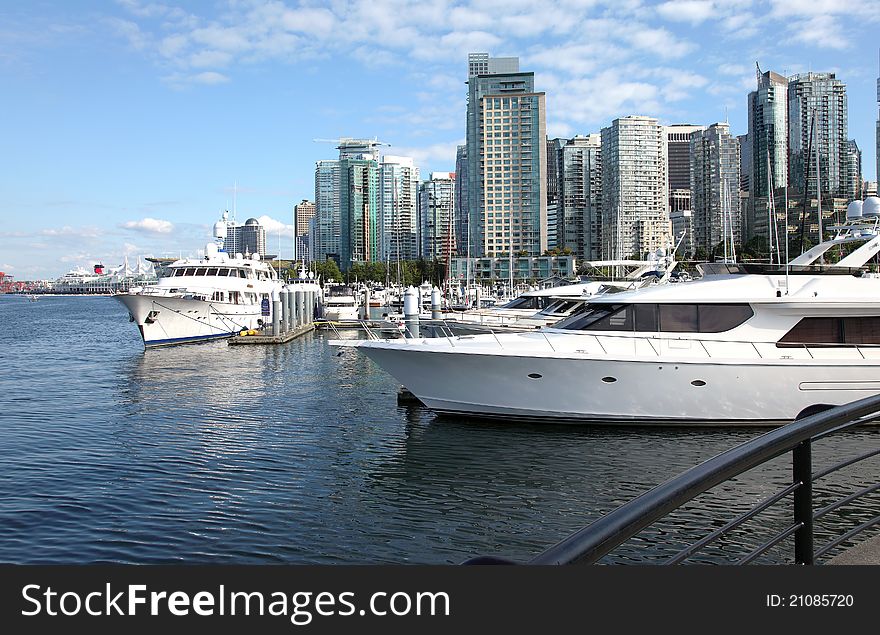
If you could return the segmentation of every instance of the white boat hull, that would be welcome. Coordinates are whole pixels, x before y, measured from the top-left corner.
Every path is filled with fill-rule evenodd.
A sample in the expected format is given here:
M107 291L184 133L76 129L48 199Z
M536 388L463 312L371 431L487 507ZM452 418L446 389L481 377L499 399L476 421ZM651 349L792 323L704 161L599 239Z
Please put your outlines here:
M202 341L229 337L244 329L259 329L258 320L267 320L261 314L260 305L245 305L172 297L129 294L113 296L126 307L141 333L145 347L153 347Z
M561 422L647 424L655 423L768 425L789 422L802 413L827 405L839 405L880 392L880 359L829 360L821 364L790 359L769 360L629 359L603 359L580 355L562 356L483 354L476 352L447 352L418 340L403 343L361 342L358 347L423 402L436 412L495 418Z

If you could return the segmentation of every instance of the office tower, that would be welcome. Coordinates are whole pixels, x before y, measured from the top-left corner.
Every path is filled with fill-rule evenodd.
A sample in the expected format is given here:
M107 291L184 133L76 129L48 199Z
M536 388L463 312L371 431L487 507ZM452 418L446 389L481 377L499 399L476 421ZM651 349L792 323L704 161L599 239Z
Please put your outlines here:
M340 166L338 160L324 160L316 162L315 175L315 224L314 239L310 247L313 259L321 261L331 258L338 262L340 253L341 218L340 199Z
M684 199L683 190L690 191L691 179L690 136L693 132L706 130L706 127L689 124L674 124L665 128L667 143L667 165L669 202L670 210L673 209L673 193L676 192L676 204L680 206Z
M354 264L378 260L379 250L378 205L378 162L367 154L355 155L350 154L340 159L340 199L341 221L340 248L340 268L345 272Z
M601 134L594 133L586 136L579 135L568 141L560 150L561 162L559 218L558 226L561 230L558 237L559 247L568 248L579 258L592 259L599 259L601 252L601 189L602 185Z
M547 140L546 160L547 164L547 183L546 187L547 209L547 245L550 250L563 247L563 241L557 238L561 235L560 228L561 218L558 213L561 205L560 198L560 176L562 172L562 150L568 139L555 138Z
M519 61L518 57L500 57L494 58L490 57L488 53L470 53L468 57L468 77L474 77L478 75L482 75L508 73L519 73Z
M728 123L715 123L705 130L692 133L690 137L691 173L691 186L693 206L692 218L694 250L703 249L708 254L733 256L733 246L741 243L740 190L740 164L739 141L731 135Z
M242 226L233 222L227 224L227 234L223 249L230 254L240 253L244 255L258 254L262 257L266 256L266 238L265 229L256 218L250 218Z
M467 145L457 145L455 173L456 181L454 205L454 218L456 251L459 256L468 256L468 193L467 180L468 172Z
M767 213L769 196L772 189L785 187L788 181L788 79L772 71L762 72L757 68L757 88L748 95L748 140L750 147L751 170L749 180L749 212L747 220L746 237L769 235Z
M470 76L468 80L467 135L468 176L467 180L470 245L471 256L478 257L510 254L541 255L547 248L545 93L534 91L534 72L494 72L511 64L493 64L491 57L484 67L481 60L479 69L487 68L489 73Z
M407 157L384 155L379 164L379 217L380 249L375 260L391 262L419 259L418 195L419 168L415 166L412 158Z
M310 249L309 240L309 223L316 213L316 206L313 202L303 199L300 203L294 206L294 228L295 232L294 243L294 259L297 259L306 261L310 260L309 253Z
M789 136L790 186L794 191L814 195L816 191L816 153L819 159L820 186L822 197L846 198L846 190L848 149L847 104L846 85L835 77L834 73L809 73L791 76L788 88L788 116ZM811 127L814 132L810 147Z
M601 190L602 258L625 259L632 256L643 257L649 252L668 245L672 237L668 211L666 163L667 157L665 131L656 118L643 116L627 116L613 121L611 126L601 129L602 186Z
M749 192L750 188L750 182L752 166L751 163L752 149L748 134L737 136L740 149L740 191Z
M847 201L858 200L863 200L862 191L863 187L862 174L862 154L855 139L850 139L847 144L847 154L846 195Z
M455 233L453 207L454 207L456 174L448 172L435 172L430 174L430 179L421 183L419 187L419 209L421 248L421 257L427 259L437 259L445 263L455 254Z

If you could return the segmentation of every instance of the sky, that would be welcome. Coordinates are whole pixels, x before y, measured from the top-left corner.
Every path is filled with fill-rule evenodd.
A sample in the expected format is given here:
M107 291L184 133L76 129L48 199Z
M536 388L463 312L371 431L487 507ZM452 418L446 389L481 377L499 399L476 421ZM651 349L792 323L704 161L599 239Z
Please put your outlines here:
M20 280L50 279L101 262L109 268L145 256L195 256L210 239L210 228L226 208L241 222L255 216L267 226L268 251L292 256L292 207L302 199L314 199L314 162L337 157L333 138L378 137L387 153L414 157L424 179L433 171L454 171L456 145L464 143L468 52L520 57L520 70L535 72L536 90L546 92L548 135L555 138L597 132L617 117L634 114L656 116L665 124L730 122L732 134L747 133L747 95L755 86L755 65L787 75L806 71L833 72L848 85L849 133L863 151L863 177L874 181L880 3L875 0L471 0L221 0L217 1L81 0L0 0L0 270Z

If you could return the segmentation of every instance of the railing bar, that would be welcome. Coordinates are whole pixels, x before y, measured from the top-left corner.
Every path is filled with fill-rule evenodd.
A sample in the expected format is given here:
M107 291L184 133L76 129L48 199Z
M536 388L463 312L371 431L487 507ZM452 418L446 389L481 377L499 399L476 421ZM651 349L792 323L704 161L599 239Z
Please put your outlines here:
M721 536L749 520L791 493L796 489L802 485L798 482L790 485L776 494L766 499L754 507L728 522L727 524L686 548L674 556L664 563L670 565L679 563L692 555Z
M768 542L763 544L755 550L748 554L740 560L736 562L736 565L743 565L751 562L764 553L772 547L778 544L788 537L792 535L803 526L803 523L796 523L777 535Z
M815 553L815 557L818 558L825 555L830 550L873 525L880 524L880 514L871 520L865 522L839 537L822 548Z
M841 462L814 474L812 478L813 482L814 482L833 472L877 455L880 454L880 448L868 452L861 455Z
M817 511L813 514L813 518L816 519L857 499L880 489L880 483L866 487L823 508Z
M832 435L846 428L851 426L852 422L846 422L836 427L823 432L814 436L813 441L819 440ZM875 414L866 415L860 418L859 423L862 424L868 424L880 421L880 414L874 413Z

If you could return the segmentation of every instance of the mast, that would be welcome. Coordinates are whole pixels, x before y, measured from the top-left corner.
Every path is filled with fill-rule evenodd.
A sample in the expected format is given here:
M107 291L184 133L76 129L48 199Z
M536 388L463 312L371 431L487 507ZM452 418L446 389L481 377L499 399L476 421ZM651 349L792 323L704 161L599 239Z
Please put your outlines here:
M818 230L818 239L817 244L823 242L823 227L822 210L821 193L820 170L820 153L818 133L817 109L813 110L813 121L816 126L816 141L815 148L816 176L817 182L816 186L817 200ZM824 264L824 255L820 259L820 264Z
M806 175L808 174L810 157L812 156L813 132L815 121L815 112L814 110L808 142L808 151L806 157L804 173L805 175L804 181L803 202L803 206L801 214L800 235L800 252L804 253L805 228L807 213L808 193L807 180Z

